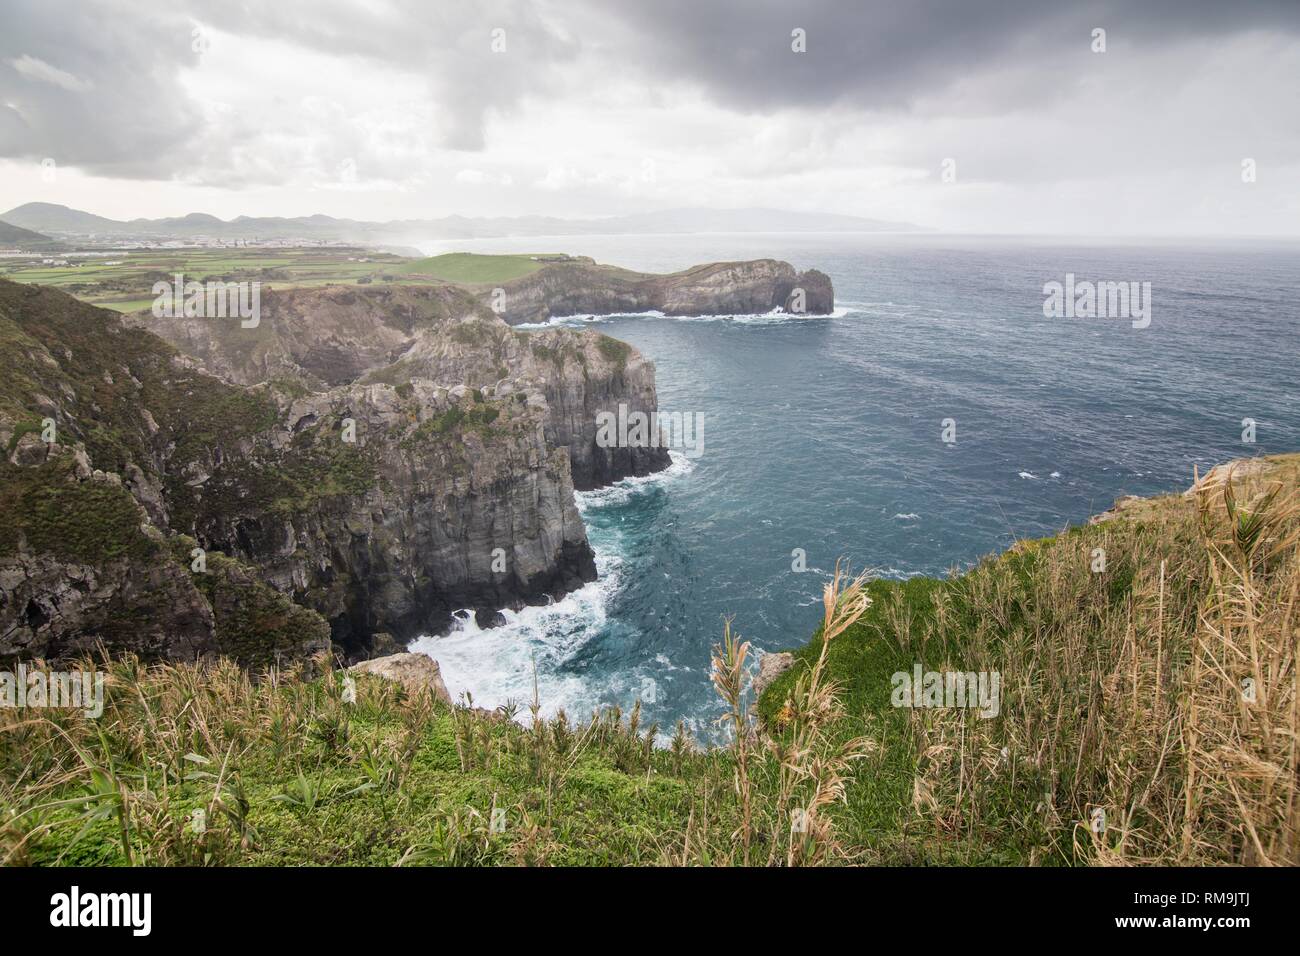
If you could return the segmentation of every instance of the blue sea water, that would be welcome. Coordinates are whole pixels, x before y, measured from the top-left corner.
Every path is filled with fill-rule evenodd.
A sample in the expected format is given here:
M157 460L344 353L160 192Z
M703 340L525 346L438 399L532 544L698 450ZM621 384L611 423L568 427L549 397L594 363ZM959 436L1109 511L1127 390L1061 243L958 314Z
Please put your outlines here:
M594 706L642 701L646 719L667 727L680 718L701 734L720 710L708 681L709 655L727 617L760 650L804 644L818 622L821 585L839 557L887 577L945 574L1024 537L1048 535L1106 508L1120 495L1162 493L1187 487L1194 471L1234 457L1299 450L1300 247L1292 243L1101 243L944 236L715 235L498 240L442 244L438 249L503 252L559 248L639 270L672 271L697 262L770 256L828 272L835 285L837 312L831 317L751 316L687 319L632 315L563 320L628 341L656 363L660 409L703 416L703 453L691 460L678 455L670 472L579 496L601 580L552 606L507 614L507 625L484 632L467 621L452 633L415 642L442 663L449 686L486 706L532 700L535 676L543 711L585 716ZM1071 273L1079 280L1151 282L1150 327L1136 330L1127 319L1050 319L1043 316L1043 285ZM792 571L794 548L806 551L808 571ZM942 441L944 419L955 420L956 443ZM1246 418L1256 422L1254 443L1242 441Z

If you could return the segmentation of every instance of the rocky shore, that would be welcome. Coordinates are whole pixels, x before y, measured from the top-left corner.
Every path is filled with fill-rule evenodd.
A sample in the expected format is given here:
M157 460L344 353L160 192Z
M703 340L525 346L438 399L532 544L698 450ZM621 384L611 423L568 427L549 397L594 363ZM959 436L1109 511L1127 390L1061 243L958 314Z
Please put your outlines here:
M568 259L508 285L504 314L495 312L479 290L445 283L267 290L255 326L228 319L132 316L97 309L55 290L0 281L0 334L4 347L0 409L0 496L0 659L71 657L99 645L151 659L189 660L225 654L250 665L305 658L331 647L349 660L389 653L420 634L444 630L459 608L473 608L485 626L503 609L556 598L596 578L594 559L573 493L663 469L671 460L660 447L600 447L596 414L620 407L651 414L657 409L653 364L627 344L587 329L518 330L511 324L573 311L662 310L670 314L766 311L795 303L816 314L834 306L828 278L771 260L714 264L659 278Z

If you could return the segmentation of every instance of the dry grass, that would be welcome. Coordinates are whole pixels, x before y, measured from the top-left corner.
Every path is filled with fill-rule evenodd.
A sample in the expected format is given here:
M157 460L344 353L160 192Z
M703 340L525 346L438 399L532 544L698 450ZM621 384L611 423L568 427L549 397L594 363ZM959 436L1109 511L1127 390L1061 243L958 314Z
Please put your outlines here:
M471 706L446 707L377 678L359 678L351 692L323 657L305 671L269 671L256 679L232 664L143 666L134 658L90 662L106 672L105 713L95 720L74 711L0 711L0 864L105 862L154 866L387 860L401 865L430 864L658 863L679 865L814 864L847 858L825 809L846 797L848 767L861 748L834 742L829 730L843 713L823 662L806 675L783 742L759 739L746 700L748 646L726 625L713 679L728 705L733 747L700 749L680 726L666 746L655 746L659 728L642 726L640 708L601 710L577 725L562 714L545 721L536 698L521 725L516 709L488 713ZM834 641L867 606L862 580L837 576L826 591L825 634Z
M1136 519L1116 518L1079 534L1021 546L1013 556L985 563L942 592L932 616L933 640L947 649L953 669L1002 672L1002 716L989 721L962 710L917 710L909 713L917 756L913 811L941 839L972 838L983 829L1010 833L1037 863L1294 865L1300 862L1297 810L1296 597L1300 582L1300 510L1293 473L1284 469L1274 475L1198 484L1195 495L1163 501ZM1095 546L1106 549L1107 571L1094 574L1091 564Z
M838 684L827 675L827 654L835 639L858 621L870 605L866 576L849 577L838 564L823 592L824 617L820 633L820 653L811 667L801 673L782 713L782 723L775 734L762 736L762 749L753 750L759 738L741 694L743 667L750 646L732 635L730 620L725 624L723 644L714 649L712 681L729 708L723 718L734 728L735 788L742 807L742 828L737 834L742 847L742 862L749 864L756 820L763 823L767 865L815 865L848 858L851 854L836 837L830 806L845 801L852 762L873 753L876 744L866 736L839 741L833 731L844 715Z
M326 659L303 669L250 675L232 664L145 666L133 658L96 662L107 672L105 712L97 721L73 711L0 711L0 862L152 864L510 864L821 865L860 862L1006 862L1111 865L1189 864L1295 865L1300 862L1297 778L1296 612L1300 581L1300 458L1276 469L1199 483L1194 495L1166 499L1045 541L1027 542L947 581L875 582L837 570L825 589L823 625L797 665L766 692L758 722L746 697L750 648L727 622L713 658L713 684L726 706L727 748L700 748L679 725L666 746L655 746L658 727L642 727L640 709L599 711L583 722L541 718L537 699L522 726L508 713L445 706L373 677L360 679L353 702ZM888 674L920 661L929 669L1001 673L1000 715L985 720L969 709L891 709ZM1105 551L1105 571L1094 572L1097 548Z

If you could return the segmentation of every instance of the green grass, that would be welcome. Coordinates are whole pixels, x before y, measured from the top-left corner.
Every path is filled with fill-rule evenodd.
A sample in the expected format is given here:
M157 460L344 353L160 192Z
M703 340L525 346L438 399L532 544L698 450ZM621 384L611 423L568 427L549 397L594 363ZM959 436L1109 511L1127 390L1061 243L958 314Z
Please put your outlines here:
M399 267L402 274L417 274L455 283L474 284L497 283L505 282L525 276L537 271L545 265L530 255L487 255L471 253L450 253L415 261Z
M66 459L52 459L38 466L19 467L0 460L0 558L16 555L22 543L27 549L77 563L98 564L121 558L146 559L158 548L141 532L139 510L127 489L106 482L76 481L71 476L71 463Z
M154 299L133 298L135 299L108 299L94 302L101 307L124 313L132 313L147 310L152 307Z
M846 842L866 850L868 861L896 865L1025 865L1031 848L1015 843L1008 832L979 831L960 841L938 838L912 814L913 783L921 764L912 711L891 706L892 674L911 671L916 658L899 646L895 615L910 618L917 631L934 625L934 599L941 591L950 595L959 589L958 583L948 579L916 578L905 581L874 580L867 588L873 602L865 615L833 643L828 652L828 675L840 685L847 715L835 728L835 740L845 742L866 735L879 742L882 752L869 773L859 773L846 805L835 808L835 818ZM758 711L765 725L779 726L783 705L799 677L813 665L822 646L818 638L795 651L795 666L772 683L759 702ZM927 668L935 669L944 652L936 645L927 656ZM950 640L960 645L962 635L950 634Z
M839 742L865 734L879 741L885 756L871 773L859 775L836 819L843 840L881 862L1040 865L1104 863L1243 863L1297 859L1300 850L1286 816L1288 778L1294 787L1295 752L1269 743L1269 737L1291 740L1294 711L1294 624L1300 455L1272 456L1270 473L1237 483L1241 521L1264 520L1266 546L1243 554L1226 501L1208 490L1203 512L1191 498L1175 495L1134 502L1118 518L1019 545L957 576L871 582L872 606L828 651L829 676L839 682L847 714L834 731ZM890 704L891 676L918 663L926 670L1000 671L1003 681L999 717L985 721L971 711L895 708ZM795 652L796 666L768 687L758 709L766 725L779 727L784 703L821 648L817 640ZM1271 711L1242 715L1237 684L1243 674L1265 686ZM1113 827L1104 838L1088 836L1089 812L1105 808ZM1223 740L1211 759L1188 755L1186 740ZM1273 486L1290 496L1267 506L1247 503ZM1250 767L1288 767L1276 781L1261 782ZM1103 572L1092 567L1098 547L1107 555ZM1258 851L1251 833L1271 833Z
M177 272L189 280L261 281L266 288L316 286L334 283L354 284L363 277L380 284L386 275L401 280L400 266L410 262L409 258L352 247L304 247L298 248L125 250L101 257L72 260L81 263L67 266L43 266L38 259L0 260L0 277L56 287L93 304L123 312L134 312L149 308L154 300L152 288L155 281L170 281Z
M415 259L353 247L306 247L298 248L127 250L104 257L81 259L68 266L43 266L38 259L0 260L0 276L19 282L54 286L93 304L123 312L147 310L154 302L152 287L156 281L170 281L179 272L188 280L261 281L265 288L316 287L333 284L426 284L441 281L474 285L505 282L533 273L546 264L533 257L563 258L562 254L485 255L470 253L451 253L429 258Z
M1300 456L1279 456L1267 476L1240 481L1234 496L1219 490L1152 500L1106 522L1023 543L952 577L868 582L869 607L833 615L828 644L819 632L758 701L756 734L738 747L652 746L659 728L642 726L638 712L606 711L583 722L530 720L433 703L375 678L359 679L356 701L346 700L339 674L290 671L256 682L233 664L142 666L131 658L110 663L109 704L97 723L60 711L34 722L0 709L0 803L18 811L0 824L0 860L41 864L436 865L564 864L589 865L803 863L1022 865L1293 863L1300 856L1287 808L1295 804L1295 595L1300 588ZM891 705L892 676L918 663L926 670L999 670L1003 677L999 717L987 721L971 710L898 708ZM283 611L267 593L261 602L236 596L232 625L255 638L259 616ZM817 828L807 842L793 834L790 809L819 805ZM744 725L745 698L715 677L735 720ZM1243 674L1257 678L1260 699L1244 707L1236 685ZM1112 828L1097 836L1085 824L1093 807L1106 807ZM201 806L209 813L206 834L186 829L190 813ZM1095 547L1108 553L1104 573L1090 566ZM1275 482L1287 493L1280 498L1256 496ZM744 654L730 656L739 686ZM747 852L739 836L752 816Z
M17 851L22 863L77 865L236 863L244 865L444 865L538 863L558 865L651 864L669 862L693 808L712 802L716 822L727 827L734 821L718 788L719 754L682 755L651 748L634 720L608 714L583 734L562 731L554 721L527 731L517 724L436 705L377 678L358 677L356 703L343 702L341 675L330 673L306 683L284 674L277 685L252 686L232 667L144 672L131 661L114 665L103 729L82 751L108 781L130 781L126 803L104 791L69 805L32 804L21 825L35 828ZM48 753L19 767L0 755L0 783L13 772L41 775L54 769L59 759ZM6 728L28 746L54 726ZM0 859L14 849L15 825L0 821ZM208 810L207 832L200 835L187 826L196 807ZM57 801L82 790L57 783L45 794ZM147 743L149 759L136 766L135 746ZM150 790L138 788L146 775Z

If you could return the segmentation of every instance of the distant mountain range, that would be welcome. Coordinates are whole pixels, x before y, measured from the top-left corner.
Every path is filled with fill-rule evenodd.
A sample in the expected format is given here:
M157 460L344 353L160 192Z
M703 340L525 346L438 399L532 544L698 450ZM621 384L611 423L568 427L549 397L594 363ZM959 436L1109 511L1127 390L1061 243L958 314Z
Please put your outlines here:
M720 210L689 208L608 218L572 219L538 216L470 218L460 216L375 222L341 219L318 214L304 217L238 217L227 221L208 214L194 213L180 217L118 221L56 204L33 201L0 214L0 220L12 226L62 238L179 239L205 237L227 239L297 239L384 242L440 239L627 234L733 232L911 232L928 231L914 224L876 220L852 216L751 208Z

